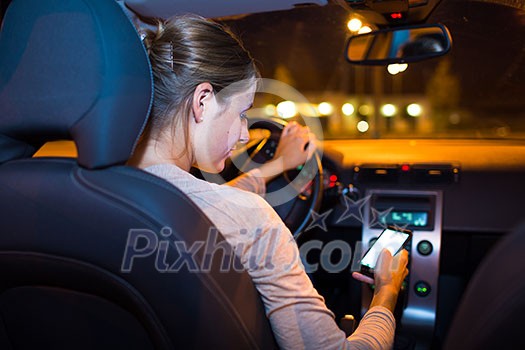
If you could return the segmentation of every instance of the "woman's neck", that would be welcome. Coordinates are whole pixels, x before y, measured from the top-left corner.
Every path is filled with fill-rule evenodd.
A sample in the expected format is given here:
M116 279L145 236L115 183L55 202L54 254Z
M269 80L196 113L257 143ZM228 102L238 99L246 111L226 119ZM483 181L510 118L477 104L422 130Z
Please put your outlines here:
M137 167L143 169L150 166L161 164L173 164L186 171L189 171L191 167L191 161L188 152L182 156L176 158L172 155L175 153L177 155L181 153L172 152L170 147L165 147L166 143L152 140L149 140L145 142L139 142L132 157L128 160L127 165Z

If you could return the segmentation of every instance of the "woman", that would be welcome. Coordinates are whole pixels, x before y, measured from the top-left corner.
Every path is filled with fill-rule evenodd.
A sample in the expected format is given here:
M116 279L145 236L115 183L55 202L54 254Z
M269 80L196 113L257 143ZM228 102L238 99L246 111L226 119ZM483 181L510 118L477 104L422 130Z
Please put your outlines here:
M370 309L364 317L355 333L347 339L335 323L333 313L328 310L323 299L314 288L300 261L297 245L289 231L275 212L260 196L229 186L216 185L195 178L187 172L195 165L207 172L217 173L223 169L225 161L238 141L246 142L248 138L245 113L252 105L256 87L257 70L250 56L237 39L220 25L195 16L185 16L171 19L156 32L148 32L145 41L154 71L155 95L152 115L147 130L130 163L167 180L187 194L203 211L220 231L232 247L260 293L277 342L282 349L310 348L323 349L350 348L387 349L392 347L395 322L392 314L401 284L407 273L407 251L393 257L386 251L380 255L375 280L376 288ZM303 147L308 143L307 131L295 125L285 129L285 134L292 133ZM282 156L270 165L281 171L290 163ZM311 142L301 154L304 162L313 146ZM275 174L274 168L268 173Z

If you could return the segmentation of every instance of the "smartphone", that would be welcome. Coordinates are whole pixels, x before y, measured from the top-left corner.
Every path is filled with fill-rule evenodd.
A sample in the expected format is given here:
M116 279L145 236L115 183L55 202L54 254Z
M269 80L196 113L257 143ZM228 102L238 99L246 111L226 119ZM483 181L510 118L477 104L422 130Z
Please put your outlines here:
M379 255L384 248L388 249L392 255L396 254L409 243L412 237L412 231L392 226L388 226L380 235L378 238L367 251L362 258L360 272L363 274L373 278L374 276L374 271Z

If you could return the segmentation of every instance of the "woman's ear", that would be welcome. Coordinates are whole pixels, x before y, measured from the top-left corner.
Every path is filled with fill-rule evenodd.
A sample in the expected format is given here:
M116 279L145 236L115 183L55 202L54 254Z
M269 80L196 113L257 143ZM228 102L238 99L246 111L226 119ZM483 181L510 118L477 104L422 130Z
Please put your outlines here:
M198 85L195 89L193 96L192 106L194 121L197 123L204 121L204 116L205 106L212 102L213 95L213 88L211 84L207 82L205 82Z

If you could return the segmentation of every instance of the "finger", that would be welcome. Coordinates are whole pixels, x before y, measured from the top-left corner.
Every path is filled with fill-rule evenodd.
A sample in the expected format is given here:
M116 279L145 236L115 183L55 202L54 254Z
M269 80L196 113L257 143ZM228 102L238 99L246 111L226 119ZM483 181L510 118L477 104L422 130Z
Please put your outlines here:
M376 265L375 272L376 270L376 275L382 275L386 273L388 273L392 270L393 258L391 253L388 249L384 248L380 253L377 260Z
M296 123L295 122L291 122L287 124L283 127L282 135L286 135L290 133L290 129L291 131L296 125Z
M408 261L406 254L405 254L401 251L401 252L396 254L393 258L391 264L391 270L394 271L402 271L406 268Z
M403 249L399 252L398 252L394 258L394 259L404 267L406 267L408 263L408 251L405 249Z
M301 126L291 126L291 127L287 129L287 131L286 135L292 137L300 137L300 136L302 133L300 127Z
M402 253L401 258L404 263L405 267L408 264L409 260L409 254L407 250L403 249Z
M305 144L311 141L310 140L309 134L302 134L299 136L303 143Z
M285 127L288 133L298 135L302 134L306 132L305 129L307 127L302 126L299 124L294 122L293 124L288 123L286 127ZM284 129L283 130L284 132Z
M317 139L315 135L316 134L314 134L310 132L309 131L308 135L307 135L309 140L311 144L316 145L317 145Z
M290 130L296 129L299 125L297 122L293 121L289 123L286 125L286 129L287 128Z
M308 160L312 158L317 149L317 145L310 137L310 141L307 143L306 147L307 154L307 158Z
M391 253L388 249L384 248L380 253L378 257L378 259L376 263L376 266L386 266L390 265L393 258Z
M408 252L407 250L403 248L403 249L400 250L396 255L396 256L400 256L408 258Z
M321 150L323 146L321 142L319 142L319 140L316 135L312 132L309 133L310 143L313 144L315 146L316 150Z
M303 151L306 155L306 160L310 159L315 151L316 150L316 146L315 142L312 142L312 140L309 136L309 134L303 136L302 141L303 145L302 149Z
M353 278L361 282L363 282L369 284L373 284L374 282L374 280L373 279L358 272L353 272L352 275Z
M307 136L295 133L292 140L295 145L296 145L296 149L302 151L306 150L306 146L309 141L309 139Z
M402 279L405 279L408 274L408 269L407 267L408 263L408 259L403 259L403 255L397 256L396 254L396 256L392 262L391 268L392 272L393 272L400 275Z
M299 128L299 132L302 134L308 134L310 131L308 127L306 126L302 126Z

